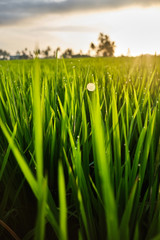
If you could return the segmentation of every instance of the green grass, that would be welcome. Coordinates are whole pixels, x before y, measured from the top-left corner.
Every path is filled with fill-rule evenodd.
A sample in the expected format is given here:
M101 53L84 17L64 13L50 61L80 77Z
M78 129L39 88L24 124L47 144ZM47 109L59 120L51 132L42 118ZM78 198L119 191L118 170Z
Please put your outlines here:
M92 240L96 239L119 240L159 239L160 233L160 197L159 193L160 185L159 173L160 165L160 57L143 56L135 58L110 58L41 60L7 61L0 62L0 197L0 239L10 239L11 235L24 240L35 239L85 239ZM95 83L96 88L95 92L89 92L86 85L90 82Z

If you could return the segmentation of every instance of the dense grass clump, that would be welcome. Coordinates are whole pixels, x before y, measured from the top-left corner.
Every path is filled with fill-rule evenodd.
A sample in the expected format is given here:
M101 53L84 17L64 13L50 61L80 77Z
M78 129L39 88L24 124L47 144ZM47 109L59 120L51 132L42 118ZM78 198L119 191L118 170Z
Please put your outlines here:
M136 58L113 58L41 60L36 59L31 61L5 61L0 63L0 194L1 198L0 205L0 239L22 239L26 240L33 239L41 240L46 239L88 239L129 240L148 239L156 240L160 239L160 181L159 177L160 157L160 57L143 56ZM95 91L88 91L87 83L95 83Z

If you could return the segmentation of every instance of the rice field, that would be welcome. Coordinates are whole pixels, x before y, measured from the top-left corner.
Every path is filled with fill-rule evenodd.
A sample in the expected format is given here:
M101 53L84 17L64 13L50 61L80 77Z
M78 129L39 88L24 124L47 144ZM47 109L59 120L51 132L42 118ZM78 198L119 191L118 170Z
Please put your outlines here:
M0 239L47 240L54 239L67 240L102 240L151 240L160 240L160 234L160 83L160 57L154 56L143 56L134 58L121 57L117 58L60 59L47 60L0 61Z

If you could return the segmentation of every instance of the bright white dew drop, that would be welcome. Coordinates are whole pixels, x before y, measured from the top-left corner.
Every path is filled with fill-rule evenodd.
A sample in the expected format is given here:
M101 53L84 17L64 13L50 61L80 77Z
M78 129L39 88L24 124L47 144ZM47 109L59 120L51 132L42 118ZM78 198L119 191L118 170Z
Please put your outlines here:
M95 91L95 84L93 83L88 83L87 86L87 90L92 92Z

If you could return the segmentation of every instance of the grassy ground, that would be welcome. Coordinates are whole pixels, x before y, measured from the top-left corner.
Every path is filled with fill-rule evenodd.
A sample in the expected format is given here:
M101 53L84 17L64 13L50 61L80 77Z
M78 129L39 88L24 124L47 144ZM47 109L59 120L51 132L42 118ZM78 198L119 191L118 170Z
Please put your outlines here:
M0 239L35 239L39 240L46 239L88 239L129 240L148 239L156 240L160 239L160 191L159 187L160 145L160 58L143 56L136 58L107 58L54 60L8 61L0 62L0 200ZM96 88L94 92L87 91L87 83L95 83Z

